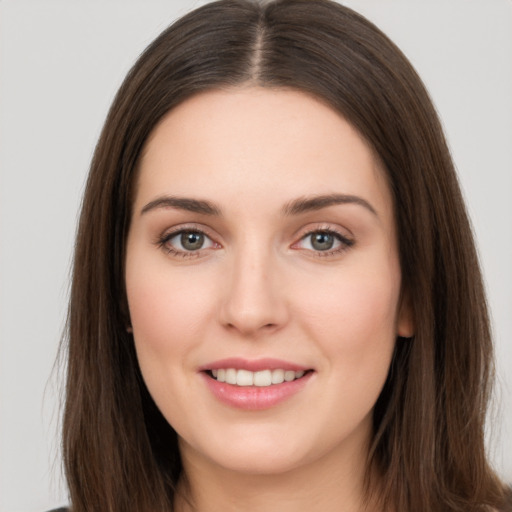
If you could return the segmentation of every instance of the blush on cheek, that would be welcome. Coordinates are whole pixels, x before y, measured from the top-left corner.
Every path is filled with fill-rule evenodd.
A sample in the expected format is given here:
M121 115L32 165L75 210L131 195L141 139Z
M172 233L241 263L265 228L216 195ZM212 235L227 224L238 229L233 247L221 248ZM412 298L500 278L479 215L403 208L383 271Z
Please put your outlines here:
M345 279L339 286L331 290L329 294L324 294L310 297L303 310L303 314L310 319L315 318L314 322L307 322L311 325L315 325L317 329L328 331L332 330L333 335L342 333L344 342L351 344L358 344L365 339L370 340L385 333L392 335L395 328L399 291L397 285L390 284L386 279L384 283L381 276L380 283L378 279L364 281L356 279L352 282ZM325 332L326 338L331 338Z
M164 352L170 350L186 340L189 346L193 345L194 338L200 339L200 329L205 317L210 313L205 293L198 293L199 288L190 282L188 286L178 280L164 280L160 278L152 280L149 275L147 279L132 280L127 291L130 315L135 338L141 343L148 345L154 350Z

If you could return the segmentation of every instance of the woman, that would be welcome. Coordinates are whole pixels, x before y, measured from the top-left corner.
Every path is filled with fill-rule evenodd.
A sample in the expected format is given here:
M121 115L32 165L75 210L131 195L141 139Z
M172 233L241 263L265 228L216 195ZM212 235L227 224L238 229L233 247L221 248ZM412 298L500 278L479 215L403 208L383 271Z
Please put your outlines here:
M302 510L505 510L506 490L488 466L483 445L483 427L490 386L492 351L484 296L469 224L441 128L423 85L403 55L378 29L350 10L332 2L289 0L261 3L234 0L209 4L182 18L155 40L131 70L114 101L93 159L78 232L69 319L69 360L64 432L64 457L73 511L90 510Z

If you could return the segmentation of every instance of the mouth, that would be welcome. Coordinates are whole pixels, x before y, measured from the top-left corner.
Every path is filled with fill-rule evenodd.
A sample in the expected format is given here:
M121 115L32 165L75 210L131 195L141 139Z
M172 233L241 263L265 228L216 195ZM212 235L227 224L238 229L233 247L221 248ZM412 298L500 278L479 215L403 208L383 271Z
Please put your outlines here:
M207 375L218 382L230 384L235 386L244 387L254 386L257 387L269 387L279 385L285 382L292 382L302 378L308 373L312 372L312 370L286 370L282 368L272 369L266 369L258 371L252 371L244 369L228 368L218 368L205 371Z
M301 395L302 390L308 388L308 382L312 382L312 377L316 373L314 369L281 360L271 359L248 360L237 358L231 358L205 365L199 369L207 387L219 401L233 408L252 411L269 409L291 399L295 395Z

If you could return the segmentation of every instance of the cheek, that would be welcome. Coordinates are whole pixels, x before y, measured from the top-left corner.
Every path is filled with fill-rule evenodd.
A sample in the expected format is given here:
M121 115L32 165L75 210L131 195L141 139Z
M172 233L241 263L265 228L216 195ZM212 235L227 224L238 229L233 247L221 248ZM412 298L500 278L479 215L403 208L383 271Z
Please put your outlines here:
M341 365L348 369L347 373L352 374L352 369L366 367L371 370L387 373L387 368L396 340L396 321L400 287L400 272L396 265L391 264L381 269L366 266L362 269L352 268L347 271L332 274L329 283L329 289L322 292L315 285L310 287L311 293L305 295L309 298L302 304L302 322L312 338L316 339L322 350L331 355L330 360L333 365Z
M135 259L127 268L126 286L130 316L138 353L141 359L146 354L151 354L157 357L170 353L176 354L185 348L190 348L200 342L205 330L205 320L211 316L212 306L210 299L211 295L205 288L204 280L197 276L191 277L183 273L169 272L169 265L161 264L139 266Z
M197 287L198 282L179 273L169 271L169 266L164 264L150 265L147 260L138 264L135 258L127 264L126 284L129 309L137 357L143 378L150 393L164 416L173 427L178 429L182 422L193 421L187 416L190 412L186 402L187 394L184 390L192 390L194 371L183 372L184 368L194 370L190 363L195 352L200 346L207 330L206 320L211 314L211 294ZM173 394L170 400L169 393Z

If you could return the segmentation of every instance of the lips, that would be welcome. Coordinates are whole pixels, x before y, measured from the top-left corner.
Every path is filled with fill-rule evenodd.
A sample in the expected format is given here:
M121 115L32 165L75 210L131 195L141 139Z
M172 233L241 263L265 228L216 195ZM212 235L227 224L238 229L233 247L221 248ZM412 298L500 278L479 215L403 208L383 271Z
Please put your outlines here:
M214 362L200 368L200 372L203 377L208 388L219 401L232 407L247 410L260 410L273 407L285 401L301 391L310 379L314 372L312 369L286 361L274 359L246 360L233 358Z

